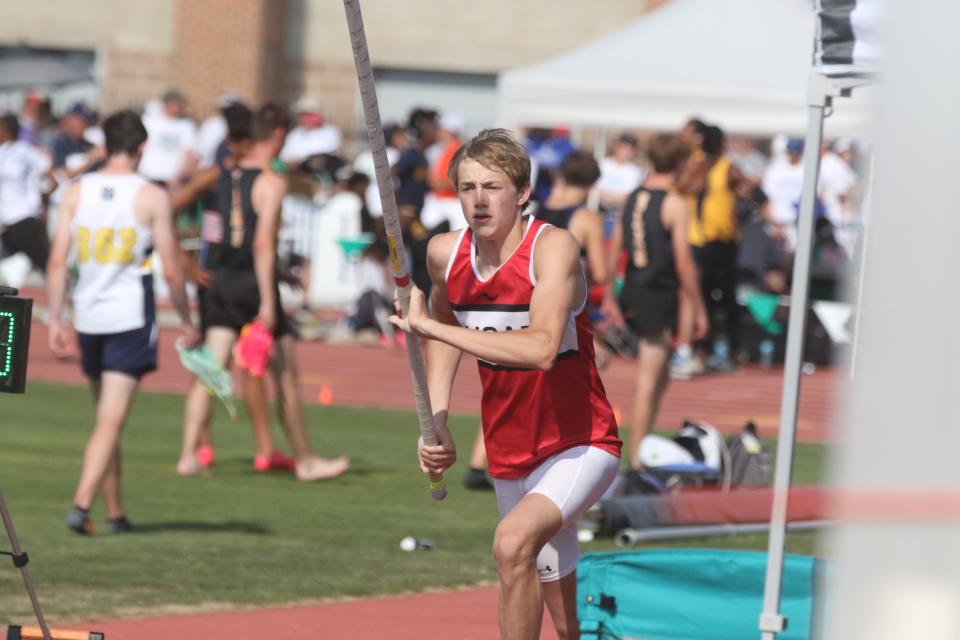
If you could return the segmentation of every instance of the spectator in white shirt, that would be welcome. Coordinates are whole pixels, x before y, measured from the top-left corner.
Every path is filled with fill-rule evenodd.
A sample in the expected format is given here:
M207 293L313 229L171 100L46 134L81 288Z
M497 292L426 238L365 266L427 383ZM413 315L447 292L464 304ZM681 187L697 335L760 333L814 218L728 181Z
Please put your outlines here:
M171 187L190 175L196 167L197 159L194 150L196 146L196 125L185 116L186 98L178 90L170 90L162 96L162 109L158 112L147 112L142 119L148 133L148 137L139 166L139 173L148 179L165 187Z
M310 157L323 154L337 154L342 141L341 131L335 126L326 121L320 101L314 98L306 97L300 99L294 106L298 119L298 126L290 132L280 153L280 159L285 163L291 165L300 165Z
M50 159L32 145L19 139L20 127L17 116L8 114L0 117L0 226L3 230L0 239L4 255L11 255L22 252L27 255L35 269L45 272L49 249L49 238L42 220L43 208L42 198L45 179L49 179Z
M804 141L800 138L791 138L786 142L785 157L781 159L775 159L768 167L763 176L762 189L768 199L764 208L764 219L771 225L770 232L778 240L785 250L792 253L796 244L796 226L803 183L803 167L802 160Z
M835 142L833 149L824 145L821 157L820 172L818 184L821 197L826 210L826 214L831 223L838 227L848 223L855 213L855 195L854 190L857 183L857 176L853 169L843 155L850 157L852 153L852 145L848 139L840 139Z
M638 144L637 140L633 135L624 133L616 139L611 154L603 159L600 164L600 177L596 184L601 209L607 212L616 212L621 210L629 194L640 185L644 177L644 172L635 162Z

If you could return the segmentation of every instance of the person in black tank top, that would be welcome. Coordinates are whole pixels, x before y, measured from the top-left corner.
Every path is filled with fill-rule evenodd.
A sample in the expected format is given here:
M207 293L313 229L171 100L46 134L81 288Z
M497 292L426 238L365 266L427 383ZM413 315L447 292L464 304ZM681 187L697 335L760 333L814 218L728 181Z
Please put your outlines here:
M619 256L622 249L626 252L627 266L619 301L625 322L638 338L638 378L628 448L630 464L635 470L643 467L638 455L640 442L652 429L660 400L666 388L666 371L677 321L679 295L684 295L695 310L696 334L705 336L707 322L694 264L686 236L688 216L686 199L671 190L676 176L689 153L688 147L675 136L662 134L652 138L648 153L653 165L653 173L627 199L620 224L615 233L612 249Z
M549 207L549 197L546 203L537 209L536 213L536 217L545 222L561 228L568 228L573 217L582 207L581 203L556 209ZM580 252L585 253L582 247Z
M211 242L208 249L208 268L213 274L213 280L204 297L204 314L207 327L227 327L237 332L258 315L261 302L253 251L253 241L258 223L258 216L253 207L252 196L254 182L265 171L260 168L246 168L236 167L228 172L221 172L212 194L213 210L218 217L219 242ZM275 319L273 331L275 338L291 333L290 326L280 306L278 278L274 276L273 289L274 315Z
M247 372L242 376L245 402L253 424L256 443L254 466L257 471L285 470L294 472L298 480L309 481L337 477L349 467L346 457L331 459L319 457L312 451L306 431L299 393L299 383L294 363L294 343L280 305L276 267L277 239L282 201L287 189L285 179L273 170L273 161L282 147L289 125L289 118L282 109L268 104L260 108L255 115L246 110L246 117L228 120L229 138L236 143L237 163L229 172L221 171L212 195L214 212L210 223L217 228L209 233L208 267L212 268L214 275L205 297L205 308L208 327L205 343L223 367L228 365L231 351L243 327L255 321L276 337L269 368L277 378L278 402L283 408L281 414L294 454L293 460L275 450L270 435L270 421L264 380ZM183 449L176 469L179 475L196 475L200 470L197 452L204 423L210 411L210 397L198 380L194 382L188 394L185 408Z
M600 176L600 169L593 155L584 151L571 152L561 165L550 194L536 211L536 218L555 226L569 230L580 244L580 251L589 283L605 284L609 276L606 254L603 244L603 225L600 215L586 206L589 193Z

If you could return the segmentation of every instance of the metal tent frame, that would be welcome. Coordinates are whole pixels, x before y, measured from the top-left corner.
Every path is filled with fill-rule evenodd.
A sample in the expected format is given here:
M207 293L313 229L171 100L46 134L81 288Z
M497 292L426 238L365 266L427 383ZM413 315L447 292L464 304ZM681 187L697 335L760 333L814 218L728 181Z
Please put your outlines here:
M780 611L782 579L789 489L791 484L796 440L799 395L809 300L810 265L813 244L814 210L820 161L824 119L829 115L835 97L850 97L854 88L875 83L875 74L859 73L832 75L813 70L808 81L808 119L803 158L804 175L798 222L798 238L794 262L779 430L764 596L764 604L759 623L762 640L776 640L776 634L785 631L788 620Z

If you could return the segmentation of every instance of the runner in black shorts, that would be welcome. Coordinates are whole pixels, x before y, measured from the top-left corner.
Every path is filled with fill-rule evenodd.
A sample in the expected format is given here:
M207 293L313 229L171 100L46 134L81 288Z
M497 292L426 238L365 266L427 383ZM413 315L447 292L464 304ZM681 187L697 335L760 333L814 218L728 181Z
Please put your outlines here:
M707 320L687 237L687 203L683 197L671 191L676 175L689 153L687 148L676 136L663 134L653 138L648 151L654 170L639 188L627 198L621 223L615 231L612 245L613 255L620 255L621 248L626 250L628 259L623 288L619 298L624 320L639 339L637 388L630 428L628 452L631 467L640 468L638 452L641 439L651 431L667 381L667 364L677 320L679 294L686 296L695 310L697 337L706 335Z
M158 329L156 317L152 275L143 276L144 300L144 326L117 333L77 333L81 354L81 363L84 374L92 381L99 382L104 371L111 371L121 373L138 380L144 375L155 370L157 366L157 349Z
M219 242L210 243L208 262L214 275L205 297L204 311L207 325L211 327L225 327L237 332L245 325L258 317L262 304L259 277L257 272L254 244L259 217L253 206L254 184L262 174L282 180L272 169L250 168L241 165L220 173L218 182L212 193L212 209L221 215ZM278 279L274 273L269 284L272 294L273 332L276 339L291 332L280 305ZM276 271L276 247L271 266Z
M294 472L300 481L309 481L335 477L345 471L349 464L346 458L326 459L314 454L307 439L299 393L299 383L293 361L293 340L280 307L277 272L277 236L282 200L286 193L286 179L272 169L273 161L283 144L289 125L289 118L283 110L273 105L264 105L254 115L245 108L247 116L228 120L229 136L235 147L236 165L228 171L221 171L213 195L213 209L219 215L210 234L209 261L215 275L205 295L206 344L224 367L228 364L231 350L241 328L255 320L274 334L276 354L271 363L278 376L284 425L294 450ZM196 380L188 393L185 409L183 447L177 469L180 475L194 475L200 471L196 455L200 433L209 410L210 397ZM276 456L270 435L264 380L243 375L244 397L257 439L255 465L262 460L268 464Z

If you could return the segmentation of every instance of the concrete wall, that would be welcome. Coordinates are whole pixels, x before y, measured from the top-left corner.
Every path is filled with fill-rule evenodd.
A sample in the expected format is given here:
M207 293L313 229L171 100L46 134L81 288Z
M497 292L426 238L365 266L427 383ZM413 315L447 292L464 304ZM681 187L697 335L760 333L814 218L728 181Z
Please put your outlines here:
M163 91L171 79L171 58L174 48L174 1L170 0L44 0L37 2L20 2L9 0L0 3L0 44L11 46L21 44L40 47L97 51L102 91L101 100L105 106L114 107L140 102Z
M344 125L351 125L356 108L356 84L343 7L339 0L286 0L286 18L281 17L283 36L263 36L255 43L249 81L242 76L246 67L226 62L222 53L236 48L224 30L239 19L237 30L248 33L250 16L276 17L280 12L268 10L269 0L175 0L43 0L25 3L8 0L0 3L0 45L11 46L21 43L39 47L96 50L101 68L102 106L107 109L138 103L157 96L167 87L179 83L193 102L193 111L201 116L211 111L210 100L220 88L236 88L256 100L267 92L280 93L279 99L293 99L305 92L326 97L331 118ZM613 31L665 0L617 0L565 2L538 0L363 0L365 25L374 65L380 68L491 74L503 69L544 60Z
M643 14L648 2L644 0L605 0L601 3L587 2L558 2L553 0L405 0L368 0L362 3L365 27L375 66L432 70L486 73L543 60L610 32ZM291 23L288 29L287 53L289 57L351 62L350 48L342 2L328 0L290 0Z
M0 43L11 45L21 42L37 46L84 49L103 47L125 50L156 53L168 55L172 53L174 24L174 0L43 0L32 2L21 2L14 0L4 0L0 5Z
M501 70L544 60L609 33L642 15L645 9L665 0L603 0L603 12L596 11L597 3L547 0L363 0L361 4L370 54L375 68L493 74ZM328 116L346 129L352 127L357 107L357 85L343 6L339 0L288 0L287 55L287 91L290 96L309 94L323 97Z

